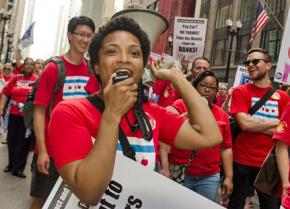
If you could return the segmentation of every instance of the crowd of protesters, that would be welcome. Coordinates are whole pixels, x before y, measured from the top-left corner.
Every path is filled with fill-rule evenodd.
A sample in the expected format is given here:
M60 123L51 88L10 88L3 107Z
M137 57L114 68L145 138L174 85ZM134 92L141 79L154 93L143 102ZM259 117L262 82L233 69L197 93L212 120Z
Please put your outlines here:
M119 126L123 129L131 144L151 147L154 152L136 152L136 162L142 165L142 159L148 159L147 167L173 180L172 165L187 165L182 185L217 203L222 202L223 206L232 209L250 208L250 197L257 193L260 209L290 208L289 165L288 153L289 139L289 86L277 88L270 98L252 115L248 113L249 109L272 88L269 73L272 67L272 59L268 51L260 48L249 49L245 63L249 73L250 82L237 87L231 87L227 84L219 83L219 79L211 70L210 60L205 57L198 57L192 62L185 57L180 60L180 67L163 65L162 57L158 62L148 61L150 54L150 42L146 34L134 20L122 17L113 19L99 29L95 35L95 23L88 16L72 17L68 24L67 35L70 46L67 52L58 57L65 68L65 75L60 88L55 92L60 73L58 63L50 62L44 67L44 59L25 58L22 64L19 50L16 54L16 62L14 68L9 62L2 66L0 78L2 87L0 103L1 127L7 135L8 161L3 171L20 178L26 178L24 171L31 144L35 145L32 163L31 195L33 199L30 209L42 208L57 179L60 175L80 200L93 206L100 200L110 181L114 167L115 155L119 152L118 139ZM267 155L275 146L278 165L281 176L281 188L277 188L277 195L270 196L254 188L254 181ZM34 126L32 130L24 126L23 106L37 79L38 83L33 114ZM146 65L157 79L143 103L139 103L141 78ZM144 132L134 113L135 109L145 112L143 116L150 123L149 138L144 137ZM230 129L230 118L235 119L241 128L241 132L233 142ZM96 109L86 97L91 94L105 104L103 113ZM129 78L114 84L111 79L120 74ZM89 52L89 62L85 57L85 52Z

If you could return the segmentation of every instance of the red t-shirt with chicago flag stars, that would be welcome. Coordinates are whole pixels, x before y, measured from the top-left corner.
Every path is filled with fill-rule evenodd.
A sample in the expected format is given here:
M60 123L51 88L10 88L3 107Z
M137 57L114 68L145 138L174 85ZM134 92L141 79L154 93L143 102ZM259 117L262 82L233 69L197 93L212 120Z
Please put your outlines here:
M66 70L66 75L65 79L64 84L54 96L54 90L58 80L58 71L56 63L50 62L45 68L40 78L37 90L35 101L35 105L40 105L38 106L46 107L45 128L45 138L47 139L48 135L47 133L47 129L50 118L50 110L49 106L51 101L53 100L53 107L55 107L60 101L69 99L78 98L84 97L88 95L84 88L89 78L89 75L87 63L84 58L82 64L75 65L65 60L63 56L59 57L64 61L64 63ZM49 156L51 150L47 149Z
M256 167L260 168L264 160L274 145L274 141L271 136L258 132L242 131L236 139L233 148L233 158L234 162L238 163L243 165ZM271 87L264 88L260 88L256 86L251 83L247 83L234 89L232 94L231 111L231 115L234 116L239 112L248 113L248 109L254 105L269 89ZM289 101L288 93L278 90L271 96L271 97L252 117L256 118L265 119L279 119L286 107Z
M93 142L98 130L101 118L101 114L87 99L83 98L60 102L53 112L49 127L49 141L48 146L53 147L52 154L57 169L59 169L66 164L76 160L80 160L85 158L93 147ZM170 112L164 108L152 103L145 103L143 107L153 129L153 139L150 141L146 141L142 136L140 129L135 132L132 132L125 117L122 118L121 122L121 126L130 144L136 153L136 158L137 162L153 170L155 168L156 154L158 143L158 139L162 139L163 142L170 145L173 145L176 134L186 118ZM128 120L132 125L136 119L132 109L127 114ZM119 142L117 146L117 151L122 152Z

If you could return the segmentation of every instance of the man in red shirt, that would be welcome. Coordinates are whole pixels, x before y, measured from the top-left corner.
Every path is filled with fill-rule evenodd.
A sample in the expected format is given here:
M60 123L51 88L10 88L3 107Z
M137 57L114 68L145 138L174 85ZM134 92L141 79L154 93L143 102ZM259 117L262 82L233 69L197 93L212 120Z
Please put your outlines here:
M68 99L83 97L87 96L87 93L84 88L89 78L88 64L84 57L84 55L87 51L95 30L95 24L90 18L84 16L74 17L69 21L67 37L70 44L70 48L64 55L60 56L66 69L66 73L64 83L58 92L53 92L58 81L58 73L57 64L51 61L45 68L40 78L35 99L34 118L34 127L37 145L33 161L31 191L31 196L34 197L31 208L41 208L58 178L58 174L53 162L50 157L51 153L54 148L47 146L48 138L48 125L50 118L51 110L50 105L52 101L52 108L56 106L60 101Z
M274 145L274 141L271 139L275 128L279 124L279 119L289 100L288 95L284 92L277 90L265 104L253 115L248 115L248 109L254 105L271 87L269 72L272 66L271 57L268 51L259 48L255 48L248 51L247 60L244 64L248 67L249 76L252 82L245 84L234 89L232 94L231 111L231 115L236 119L242 130L242 131L236 139L233 147L234 175L233 179L234 189L229 201L228 208L231 209L244 209L245 200L253 186L253 183L260 169L265 158ZM272 197L257 191L261 209L272 209L276 208L277 201L275 197Z

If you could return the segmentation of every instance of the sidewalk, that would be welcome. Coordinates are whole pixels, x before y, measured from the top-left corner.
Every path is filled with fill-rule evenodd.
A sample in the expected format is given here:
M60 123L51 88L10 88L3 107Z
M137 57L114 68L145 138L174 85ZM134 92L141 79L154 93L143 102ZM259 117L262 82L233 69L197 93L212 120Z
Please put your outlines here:
M0 180L1 184L0 189L0 208L11 209L28 209L30 205L30 197L29 193L30 191L31 173L30 168L32 157L32 153L30 153L24 173L27 177L23 179L13 176L9 173L4 173L3 170L7 165L8 160L7 159L8 154L7 153L7 145L5 144L0 143Z

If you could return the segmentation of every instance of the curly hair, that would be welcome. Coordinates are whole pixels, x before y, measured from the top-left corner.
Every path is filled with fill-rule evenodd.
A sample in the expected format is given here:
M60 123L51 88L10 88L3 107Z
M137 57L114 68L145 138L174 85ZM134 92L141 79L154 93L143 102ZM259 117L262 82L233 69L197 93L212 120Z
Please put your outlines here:
M140 26L132 19L127 17L117 17L112 19L109 22L103 26L99 28L99 30L95 35L92 40L89 49L89 53L91 65L93 66L99 63L99 54L102 43L105 37L111 33L118 30L130 32L132 34L138 39L141 45L141 48L143 56L143 65L145 66L149 57L150 49L150 41L147 35L144 30L142 30Z

